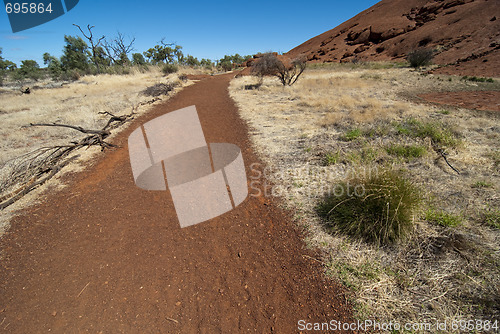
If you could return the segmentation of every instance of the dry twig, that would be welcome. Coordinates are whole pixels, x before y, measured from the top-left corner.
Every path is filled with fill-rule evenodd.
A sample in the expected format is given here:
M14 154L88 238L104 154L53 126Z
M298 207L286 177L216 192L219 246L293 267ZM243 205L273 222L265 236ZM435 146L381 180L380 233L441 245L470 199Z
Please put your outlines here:
M88 286L90 283L90 281L89 281L80 292L77 296L77 299L79 297Z

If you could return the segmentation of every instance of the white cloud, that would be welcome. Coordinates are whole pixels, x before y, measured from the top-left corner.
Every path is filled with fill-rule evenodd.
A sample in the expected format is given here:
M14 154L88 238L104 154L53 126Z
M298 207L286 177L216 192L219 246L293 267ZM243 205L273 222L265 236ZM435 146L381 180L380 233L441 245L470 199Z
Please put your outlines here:
M28 36L18 35L7 35L9 36L4 36L5 39L14 40L22 40L30 38Z

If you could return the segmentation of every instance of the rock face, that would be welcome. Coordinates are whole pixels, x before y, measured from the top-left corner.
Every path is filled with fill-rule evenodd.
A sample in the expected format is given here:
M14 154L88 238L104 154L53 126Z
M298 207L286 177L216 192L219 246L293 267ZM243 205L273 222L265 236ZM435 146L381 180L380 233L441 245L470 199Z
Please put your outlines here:
M420 47L435 48L434 64L450 65L437 70L444 73L500 77L500 0L383 0L335 28L309 40L286 53L291 59L302 54L311 62L349 62L355 60L386 60L403 61L409 52Z

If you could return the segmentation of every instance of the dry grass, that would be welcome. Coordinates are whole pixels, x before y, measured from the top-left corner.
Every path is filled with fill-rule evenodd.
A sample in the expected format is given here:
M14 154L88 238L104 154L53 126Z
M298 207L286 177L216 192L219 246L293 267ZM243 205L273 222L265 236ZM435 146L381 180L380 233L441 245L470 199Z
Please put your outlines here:
M258 90L245 90L244 86L258 80L251 77L233 79L230 88L231 95L239 105L241 115L250 125L254 147L267 163L266 175L275 186L266 194L283 197L284 206L295 212L298 223L308 231L307 243L324 251L325 272L337 278L350 289L359 318L398 322L426 322L481 319L486 320L498 319L500 299L500 233L493 222L498 221L500 178L498 166L498 116L459 108L443 111L442 107L414 103L416 94L444 89L481 89L481 87L454 78L450 83L446 77L426 76L408 69L383 66L351 67L334 65L316 67L305 72L303 78L291 87L283 87L275 80L268 78ZM426 195L423 211L413 217L413 229L408 238L393 245L380 247L326 228L314 209L326 193L353 176L373 172L386 167L405 169L412 181L423 189ZM448 217L460 217L461 225L443 226L426 218L425 212L431 209ZM390 151L391 147L418 147L423 153L410 157ZM436 145L445 149L450 162L462 173L459 177L436 151ZM402 124L417 124L418 131L406 130ZM433 144L431 138L444 138L439 135L445 135L446 140ZM479 179L489 187L472 187Z
M110 75L86 76L75 82L62 84L49 81L39 82L29 95L21 95L15 87L0 89L1 102L0 107L0 139L0 184L7 184L1 181L9 177L10 168L17 158L42 147L65 144L85 135L71 129L47 127L22 127L34 123L50 123L54 122L80 126L87 129L101 129L106 123L109 117L98 113L104 111L112 113L118 116L131 113L133 107L139 106L135 111L140 114L146 112L151 106L145 102L151 101L152 97L141 94L146 88L159 83L175 83L177 91L189 83L178 79L180 75L192 73L192 69L182 69L177 73L165 77L159 68L151 67L148 72L135 71L128 75ZM42 186L40 190L31 194L17 204L2 211L2 218L0 222L0 236L8 227L8 221L13 212L33 202L39 195L42 190L58 188L57 181ZM64 171L75 171L85 167L89 158L100 151L98 147L79 152L80 156L76 163L64 168ZM0 196L4 194L13 189L1 189ZM172 95L176 91L168 93Z
M86 76L75 82L54 88L44 88L44 84L38 84L39 89L32 89L32 93L28 95L22 95L14 90L2 90L1 95L2 97L0 119L2 126L0 133L2 140L0 144L0 165L10 159L23 154L38 146L45 146L53 144L59 140L71 140L76 133L71 130L43 128L21 128L31 123L56 122L81 126L90 129L101 128L107 120L108 116L99 114L99 112L106 111L115 114L130 112L132 108L140 102L150 98L142 96L139 92L161 81L177 81L177 76L166 78L155 69L153 72L139 73L128 75L114 75ZM53 83L45 82L46 86L51 87Z

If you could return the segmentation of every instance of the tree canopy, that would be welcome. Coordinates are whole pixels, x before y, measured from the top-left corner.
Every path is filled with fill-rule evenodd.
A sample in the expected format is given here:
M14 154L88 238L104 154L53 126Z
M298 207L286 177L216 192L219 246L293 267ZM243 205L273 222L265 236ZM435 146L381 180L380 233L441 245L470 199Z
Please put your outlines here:
M88 69L89 65L89 57L88 46L84 40L80 37L69 36L65 35L64 39L66 44L63 50L63 55L61 59L62 66L64 70L78 69L84 71Z

